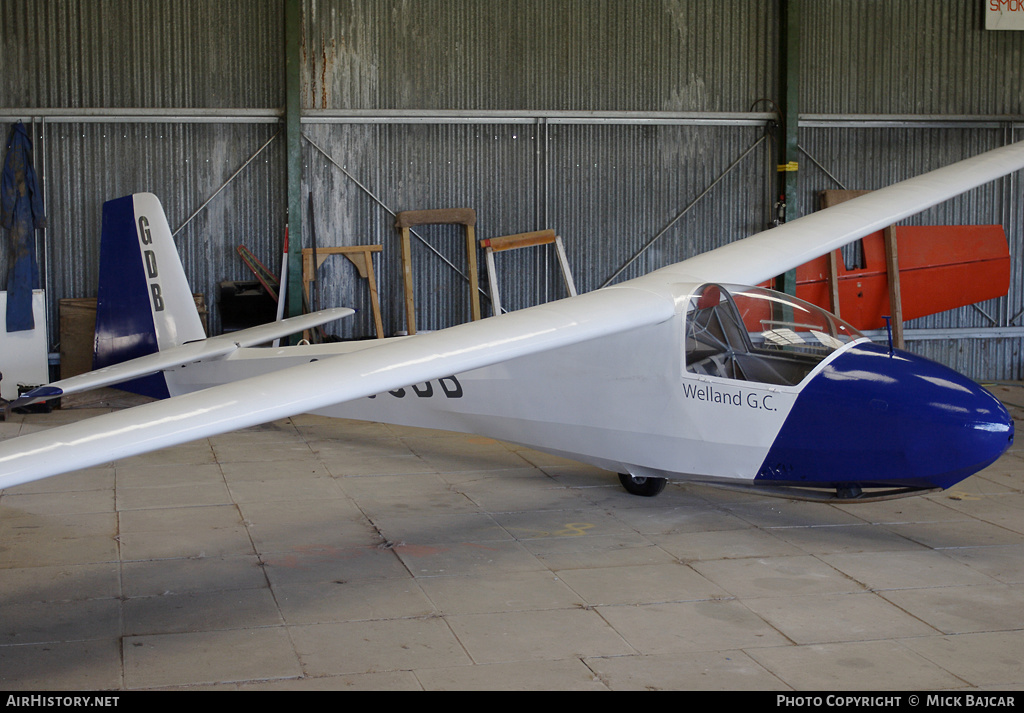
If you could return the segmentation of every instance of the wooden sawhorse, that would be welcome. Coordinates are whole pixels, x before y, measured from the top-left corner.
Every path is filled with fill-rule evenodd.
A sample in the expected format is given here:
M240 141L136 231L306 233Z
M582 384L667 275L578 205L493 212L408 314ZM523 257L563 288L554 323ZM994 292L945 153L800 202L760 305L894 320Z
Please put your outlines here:
M317 247L316 252L317 265L313 266L313 248L306 248L302 250L303 263L303 281L305 292L309 296L309 287L314 278L316 271L329 255L342 254L355 266L361 277L367 280L370 292L371 304L377 338L384 338L384 334L377 285L373 268L372 253L382 251L382 245L359 245L355 246L327 247Z
M576 296L577 292L561 238L551 229L542 230L481 240L480 244L484 249L488 275L491 301L494 315L499 315L502 311L494 258L494 253L508 250L541 245L554 244L556 249L556 253L569 296Z

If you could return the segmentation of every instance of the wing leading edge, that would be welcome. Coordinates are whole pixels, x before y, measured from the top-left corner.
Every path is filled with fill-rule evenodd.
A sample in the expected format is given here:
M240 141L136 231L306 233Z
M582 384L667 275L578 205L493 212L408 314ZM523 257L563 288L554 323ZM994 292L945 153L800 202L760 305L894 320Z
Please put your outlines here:
M676 312L673 297L620 286L544 305L310 363L101 416L0 443L0 489L233 430L243 428L445 376L667 320Z
M1024 142L1017 142L920 175L808 215L654 272L646 277L664 280L666 275L675 273L682 279L752 285L761 283L827 253L967 191L1024 168Z

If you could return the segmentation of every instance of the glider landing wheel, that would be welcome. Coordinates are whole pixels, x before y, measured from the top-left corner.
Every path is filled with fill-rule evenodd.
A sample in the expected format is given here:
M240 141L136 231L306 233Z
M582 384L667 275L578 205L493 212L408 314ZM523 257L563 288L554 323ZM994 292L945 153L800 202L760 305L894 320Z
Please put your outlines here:
M636 477L629 474L619 473L620 482L626 491L633 495L648 497L652 497L657 495L663 491L667 483L667 478L649 477Z

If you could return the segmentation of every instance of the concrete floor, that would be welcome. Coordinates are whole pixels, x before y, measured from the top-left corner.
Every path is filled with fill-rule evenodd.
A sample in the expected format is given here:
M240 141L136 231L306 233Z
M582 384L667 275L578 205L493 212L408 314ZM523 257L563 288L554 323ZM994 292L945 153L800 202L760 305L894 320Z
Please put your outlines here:
M739 495L693 485L671 485L655 500L627 495L607 472L483 438L303 416L12 489L0 494L0 689L579 689L873 690L1024 689L1024 444L951 491L885 503L836 506ZM104 411L78 407L0 422L4 438ZM1024 389L998 388L1004 399L1024 405Z

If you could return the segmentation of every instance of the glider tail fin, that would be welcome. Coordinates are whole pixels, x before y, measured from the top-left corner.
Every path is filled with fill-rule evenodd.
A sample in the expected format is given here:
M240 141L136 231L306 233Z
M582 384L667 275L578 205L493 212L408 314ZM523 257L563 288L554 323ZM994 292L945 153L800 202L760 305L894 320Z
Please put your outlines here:
M103 215L93 370L207 337L205 333L161 204L153 194L141 193L106 202L103 207ZM170 395L163 375L158 373L122 384L118 388L159 398Z

